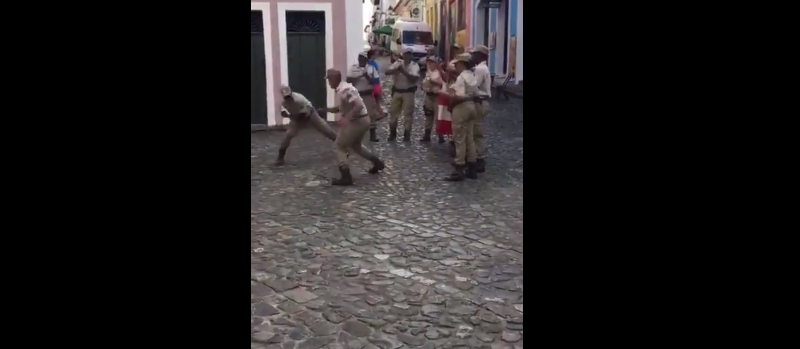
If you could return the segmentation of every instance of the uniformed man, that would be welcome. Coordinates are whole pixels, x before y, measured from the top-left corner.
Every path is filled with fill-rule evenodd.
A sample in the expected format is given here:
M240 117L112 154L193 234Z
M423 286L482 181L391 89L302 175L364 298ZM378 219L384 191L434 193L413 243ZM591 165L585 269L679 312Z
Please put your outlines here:
M397 126L399 117L402 114L404 118L404 134L403 141L410 142L410 136L413 124L413 116L415 108L415 93L417 89L417 82L419 78L419 67L416 63L412 61L412 48L406 48L402 53L402 60L399 60L392 64L386 72L387 75L394 75L394 85L392 88L391 106L389 111L390 115L390 132L389 141L395 141L397 134Z
M274 165L278 166L283 165L286 152L293 138L298 134L299 130L310 125L324 136L332 140L336 140L336 133L318 114L309 100L301 94L294 92L287 85L281 85L280 92L283 98L281 115L290 119L288 130L280 146L278 158Z
M454 58L449 62L447 72L455 74L455 64L457 60L458 55L463 54L461 46L457 44L453 44L450 49L450 57Z
M355 87L360 95L369 114L370 120L370 126L369 131L370 137L370 141L377 142L377 122L380 118L382 112L374 95L374 81L379 74L373 65L368 64L368 52L361 52L358 57L358 63L351 66L348 72L346 81Z
M453 132L456 148L456 156L454 162L454 169L450 176L444 179L448 181L461 181L465 178L478 179L475 165L476 157L476 151L473 136L474 125L477 118L477 112L474 101L478 91L477 83L471 70L472 66L470 54L462 54L456 57L455 69L458 76L447 92L449 96L452 115ZM466 174L463 172L466 167Z
M478 85L478 101L476 101L476 105L478 116L475 123L474 138L477 156L476 165L476 172L483 173L486 169L486 164L485 160L486 154L486 143L484 125L484 120L489 111L489 101L491 97L491 75L486 62L488 58L489 48L483 45L477 45L472 52L472 62L476 64L474 71L474 75Z
M342 80L342 75L340 71L333 69L328 69L326 76L330 87L335 89L338 106L326 108L328 113L342 113L338 135L334 142L334 146L341 178L332 180L332 185L345 186L352 185L353 181L348 162L348 151L355 153L370 161L374 166L368 172L374 175L384 168L384 163L376 156L362 146L361 141L370 126L368 111L358 91L353 85Z
M423 110L425 117L425 126L424 135L420 142L431 142L431 135L438 108L438 98L439 92L444 83L440 73L437 67L438 61L435 56L429 56L424 59L424 64L426 64L427 68L422 84L422 88L426 95L424 101Z

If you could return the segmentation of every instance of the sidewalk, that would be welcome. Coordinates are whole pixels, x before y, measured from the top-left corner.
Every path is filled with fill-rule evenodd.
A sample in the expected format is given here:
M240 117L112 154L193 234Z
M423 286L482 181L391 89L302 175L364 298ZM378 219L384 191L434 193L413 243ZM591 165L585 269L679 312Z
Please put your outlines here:
M509 84L506 88L506 92L511 96L519 98L524 98L523 95L523 85L519 85L517 84L513 85Z

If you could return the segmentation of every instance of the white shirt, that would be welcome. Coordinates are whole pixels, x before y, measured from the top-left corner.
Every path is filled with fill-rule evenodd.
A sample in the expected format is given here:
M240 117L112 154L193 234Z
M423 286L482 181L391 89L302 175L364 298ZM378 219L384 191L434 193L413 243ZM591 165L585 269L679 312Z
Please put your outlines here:
M416 82L410 82L406 76L401 73L397 72L394 76L394 87L397 89L407 89L416 86ZM408 63L405 67L407 73L413 76L419 77L419 66L413 61ZM389 69L394 69L398 68L402 64L404 64L403 60L397 60Z
M368 112L358 91L352 84L343 81L336 87L336 97L342 116L346 116L353 108L360 107L360 112L356 116L368 115Z
M372 91L373 87L372 82L364 77L364 71L372 79L379 78L378 73L372 65L368 64L363 68L355 64L349 68L347 74L347 78L351 78L356 79L353 84L358 91Z
M464 70L457 78L451 87L455 91L455 95L461 97L472 97L478 95L478 87L477 82L474 75L472 71L468 70Z
M478 89L478 95L481 96L491 97L491 75L488 67L485 61L477 65L474 69L474 76L476 80Z
M438 70L428 70L424 79L422 83L422 87L425 92L439 92L440 88L431 82L435 82L444 83Z

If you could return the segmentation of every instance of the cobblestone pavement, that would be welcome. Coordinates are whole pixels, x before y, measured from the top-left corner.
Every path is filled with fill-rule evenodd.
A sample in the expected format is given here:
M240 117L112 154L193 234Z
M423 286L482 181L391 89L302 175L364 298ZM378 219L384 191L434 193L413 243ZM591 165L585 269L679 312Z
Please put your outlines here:
M488 169L478 180L450 183L441 180L450 170L446 145L418 143L422 130L421 95L412 143L386 142L387 128L384 120L379 143L363 142L386 162L386 170L376 176L365 173L370 164L357 157L353 163L354 187L332 187L328 182L337 175L331 141L309 129L301 131L287 153L286 166L272 168L283 132L251 133L251 349L381 348L394 349L405 347L440 348L523 348L523 223L522 100L495 101L487 123L489 148Z

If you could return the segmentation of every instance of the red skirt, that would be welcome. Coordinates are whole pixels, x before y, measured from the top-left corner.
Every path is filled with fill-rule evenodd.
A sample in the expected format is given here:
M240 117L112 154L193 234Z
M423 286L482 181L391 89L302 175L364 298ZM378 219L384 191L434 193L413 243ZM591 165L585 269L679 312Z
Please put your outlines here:
M436 133L440 135L452 135L452 123L451 114L448 110L449 98L445 95L440 95L438 101L437 122L436 129Z

